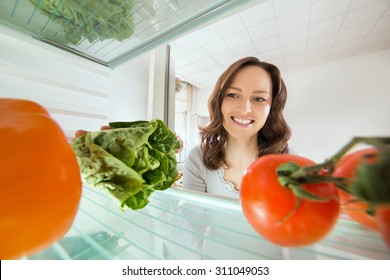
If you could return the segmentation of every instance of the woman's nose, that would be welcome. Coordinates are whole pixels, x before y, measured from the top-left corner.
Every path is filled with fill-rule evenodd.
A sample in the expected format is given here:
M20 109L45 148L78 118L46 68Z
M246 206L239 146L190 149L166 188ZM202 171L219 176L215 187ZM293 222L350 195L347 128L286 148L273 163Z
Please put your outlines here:
M252 110L252 105L250 101L252 101L248 98L246 99L244 98L243 98L240 103L239 105L239 109L243 112L251 112Z

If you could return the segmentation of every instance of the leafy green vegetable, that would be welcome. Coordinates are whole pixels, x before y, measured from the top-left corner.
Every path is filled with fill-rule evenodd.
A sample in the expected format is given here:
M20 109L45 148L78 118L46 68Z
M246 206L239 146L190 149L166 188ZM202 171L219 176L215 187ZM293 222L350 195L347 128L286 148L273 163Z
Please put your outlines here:
M164 190L170 187L175 181L178 175L175 151L181 146L173 132L169 130L161 120L153 120L151 121L121 122L108 123L113 129L87 133L79 137L72 142L72 146L78 160L83 179L88 184L105 189L120 201L122 207L126 206L132 209L140 209L147 205L149 196L156 190Z
M101 1L89 0L28 0L40 10L42 14L46 15L55 22L61 25L68 41L75 45L84 37L91 43L97 40L114 39L122 41L130 37L134 31L134 22L132 14L135 0L106 0L102 3Z

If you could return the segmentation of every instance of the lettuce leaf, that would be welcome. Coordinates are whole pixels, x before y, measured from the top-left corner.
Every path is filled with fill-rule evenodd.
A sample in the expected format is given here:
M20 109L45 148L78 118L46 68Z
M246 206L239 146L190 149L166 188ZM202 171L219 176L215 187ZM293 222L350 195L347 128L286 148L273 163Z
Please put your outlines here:
M122 207L126 206L134 210L145 207L149 202L148 197L156 190L162 191L170 187L175 181L178 175L175 150L179 148L180 144L175 135L160 119L151 121L117 122L108 123L113 129L87 133L75 139L72 143L72 147L76 155L80 168L83 180L90 185L107 190L113 196L118 199Z
M135 0L105 0L104 2L93 0L29 0L35 7L39 9L42 14L46 15L52 20L62 26L67 42L76 45L84 37L91 43L98 40L115 39L121 42L133 35L135 26L133 16L132 16Z

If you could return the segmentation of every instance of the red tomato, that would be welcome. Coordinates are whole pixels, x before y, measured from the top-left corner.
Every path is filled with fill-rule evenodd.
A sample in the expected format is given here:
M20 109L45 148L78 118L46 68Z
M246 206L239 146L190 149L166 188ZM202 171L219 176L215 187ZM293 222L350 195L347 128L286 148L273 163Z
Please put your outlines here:
M383 206L379 206L375 208L376 213L375 215L378 222L378 227L381 234L389 249L390 247L390 205L387 205Z
M378 224L377 220L374 216L367 213L366 211L369 207L367 203L362 201L353 201L357 199L350 194L340 189L338 189L340 201L340 205L342 212L349 216L350 218L359 223L367 228L378 231ZM342 177L351 178L352 181L355 176L355 171L360 164L363 156L377 153L377 150L374 148L367 148L350 153L343 157L337 164L335 170L333 174L334 177Z
M1 153L0 162L0 259L14 259L32 254L49 246L63 236L70 228L77 212L82 190L80 172L77 161L72 149L59 125L52 119L44 108L33 102L25 100L9 99L0 98L0 149Z
M281 246L304 246L312 244L322 239L329 233L336 223L339 215L339 204L337 198L337 190L334 184L328 183L323 183L302 185L303 189L312 193L320 197L333 197L336 199L331 199L325 202L316 202L303 199L298 209L287 219L281 222L292 210L296 204L298 198L293 192L280 184L277 177L276 170L281 163L294 162L300 166L315 165L313 161L296 155L284 154L273 154L262 156L249 166L242 179L240 194L242 208L245 216L248 221L255 230L266 239Z

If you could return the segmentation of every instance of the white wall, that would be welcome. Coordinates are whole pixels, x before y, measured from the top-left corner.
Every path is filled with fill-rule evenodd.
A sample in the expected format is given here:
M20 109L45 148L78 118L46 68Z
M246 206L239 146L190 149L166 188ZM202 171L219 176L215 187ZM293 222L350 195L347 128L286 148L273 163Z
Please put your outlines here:
M285 115L294 133L289 144L302 155L317 161L322 161L331 156L355 136L361 136L390 135L390 48L383 51L303 69L284 73L283 77L288 89L288 102L286 108Z
M109 117L110 121L122 121L143 120L147 120L148 96L149 84L149 69L150 53L147 52L113 69L112 74L112 90L110 112Z
M109 68L41 42L2 26L0 26L0 97L20 98L35 101L46 108L63 129L68 138L72 139L77 129L98 130L101 126L113 120L125 120L146 119L147 113L147 103L149 71L149 53L140 56L124 64L113 70ZM0 111L0 117L4 117Z
M8 97L32 100L44 106L63 129L68 138L72 138L75 130L80 128L87 129L97 129L101 123L106 123L108 119L111 90L111 69L43 43L22 34L1 27L0 32L0 82L1 86L0 97Z
M354 136L390 135L390 49L334 62L283 73L282 74L288 90L288 99L285 111L285 116L293 132L290 144L300 155L308 157L319 162L331 156L336 152ZM208 115L207 102L212 88L199 89L193 100L195 113Z

